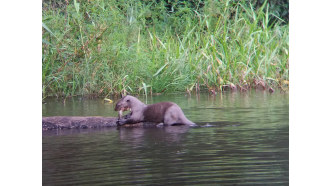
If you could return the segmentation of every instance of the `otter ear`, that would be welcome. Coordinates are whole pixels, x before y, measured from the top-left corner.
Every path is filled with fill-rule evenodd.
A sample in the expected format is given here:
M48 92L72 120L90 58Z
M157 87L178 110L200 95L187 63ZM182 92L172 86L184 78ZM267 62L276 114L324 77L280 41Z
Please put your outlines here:
M120 93L121 98L126 97L124 96L130 95L130 94L126 92L127 93L123 92L125 93Z

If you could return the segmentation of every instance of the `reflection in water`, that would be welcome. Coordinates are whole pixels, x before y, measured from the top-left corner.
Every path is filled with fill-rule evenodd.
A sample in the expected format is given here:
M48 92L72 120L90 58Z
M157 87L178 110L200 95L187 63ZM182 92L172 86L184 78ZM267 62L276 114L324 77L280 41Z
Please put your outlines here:
M271 184L288 185L288 95L284 94L252 93L246 94L227 94L212 96L205 94L190 98L181 95L149 97L148 104L166 100L174 101L180 105L189 119L196 122L200 125L212 124L214 127L189 128L185 126L134 128L117 128L78 130L69 130L49 131L43 133L43 185L102 185L137 184L156 185L175 184L256 184L267 185ZM80 114L93 113L88 115L117 115L113 111L107 111L97 112L98 108L105 107L101 102L93 101L87 104L92 106L90 111L84 106L83 112L79 111L79 105L85 105L85 101L72 103L67 101L66 106L49 101L43 111L43 115L55 115L63 112L64 107L76 108L78 110L68 112Z
M132 128L120 128L119 131L119 139L128 143L132 143L138 145L140 144L138 143L143 143L146 141L153 140L158 138L162 138L162 140L166 143L179 142L181 138L181 136L187 132L190 128L187 126L171 126L167 127L152 127L144 128L140 127Z

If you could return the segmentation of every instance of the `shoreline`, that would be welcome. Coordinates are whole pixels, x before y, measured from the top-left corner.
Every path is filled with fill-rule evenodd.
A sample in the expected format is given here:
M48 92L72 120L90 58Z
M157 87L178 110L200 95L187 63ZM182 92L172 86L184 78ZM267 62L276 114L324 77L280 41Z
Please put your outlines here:
M221 92L219 89L215 89L207 90L208 89L197 91L193 91L187 92L189 91L181 92L176 92L160 93L156 93L148 94L148 96L168 95L179 94L185 94L189 95L193 94L208 93L212 95L215 95L223 92L227 93L228 92L230 93L239 92L243 93L251 91L266 91L270 93L280 92L281 93L288 93L289 91L289 86L285 87L286 88L278 87L271 87L267 85L246 86L245 87L238 85L232 85L228 84L230 85L224 85L223 84ZM43 99L52 98L56 98L65 100L68 98L80 97L93 99L94 98L106 98L110 95L110 97L120 97L120 94L114 94L103 95L95 93L96 94L89 94L65 95L50 95L43 97ZM137 96L142 95L144 94L136 94L132 93L127 95L132 95Z

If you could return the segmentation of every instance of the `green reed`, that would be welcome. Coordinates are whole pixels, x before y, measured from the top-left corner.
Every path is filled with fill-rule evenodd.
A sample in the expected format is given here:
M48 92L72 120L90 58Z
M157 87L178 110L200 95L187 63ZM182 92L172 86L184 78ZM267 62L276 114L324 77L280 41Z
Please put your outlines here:
M265 82L271 87L287 87L289 78L289 28L287 24L280 24L281 20L271 23L269 10L267 2L257 9L247 2L229 0L222 2L211 0L205 2L204 8L194 9L185 4L177 4L174 11L168 11L164 3L152 1L146 3L135 1L96 1L66 2L54 6L50 3L43 3L43 51L42 64L43 96L104 95L123 93L137 93L190 92L194 90L210 90L221 91L221 86L232 84L243 86L252 86L256 80Z

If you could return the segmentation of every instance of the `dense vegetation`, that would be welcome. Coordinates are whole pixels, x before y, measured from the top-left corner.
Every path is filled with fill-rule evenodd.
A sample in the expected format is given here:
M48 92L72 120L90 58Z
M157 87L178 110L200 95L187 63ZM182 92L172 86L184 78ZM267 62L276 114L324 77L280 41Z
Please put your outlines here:
M261 82L268 87L287 89L289 77L289 32L286 3L270 4L266 1L260 0L254 3L230 0L222 1L211 0L199 1L154 1L112 0L66 1L43 1L43 7L42 66L43 96L102 95L122 93L142 93L151 92L156 93L200 90L221 91L224 86L228 85L248 88L253 87Z

